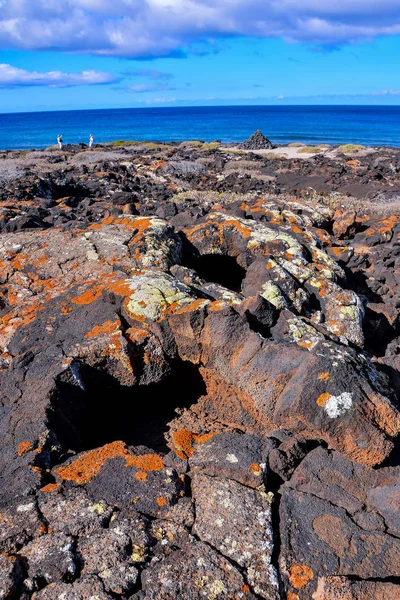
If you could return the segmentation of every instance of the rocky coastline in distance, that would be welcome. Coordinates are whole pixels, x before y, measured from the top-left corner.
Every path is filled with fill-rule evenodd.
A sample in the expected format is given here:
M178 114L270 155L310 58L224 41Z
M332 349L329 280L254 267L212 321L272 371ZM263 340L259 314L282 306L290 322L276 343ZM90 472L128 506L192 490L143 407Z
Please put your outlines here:
M239 146L191 141L176 144L117 142L93 147L66 146L62 149L0 152L0 499L0 599L25 600L251 600L399 600L400 591L400 148L276 146L259 132Z

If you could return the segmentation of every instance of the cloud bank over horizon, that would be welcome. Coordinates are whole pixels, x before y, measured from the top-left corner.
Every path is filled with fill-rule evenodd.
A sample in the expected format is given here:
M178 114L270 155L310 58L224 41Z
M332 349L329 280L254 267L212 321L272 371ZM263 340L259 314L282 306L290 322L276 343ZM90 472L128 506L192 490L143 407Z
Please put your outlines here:
M165 56L183 56L198 44L213 46L219 39L241 36L264 38L282 38L289 42L320 46L335 46L366 41L381 36L400 35L400 0L345 0L286 0L221 0L217 3L213 0L115 0L111 3L107 0L45 0L0 0L0 47L7 49L32 50L51 50L130 58L153 58Z
M80 73L67 73L60 71L38 72L17 68L11 65L4 63L0 65L0 88L5 87L41 86L58 87L68 87L82 85L95 85L112 83L118 80L111 74L99 71L91 70L83 71Z

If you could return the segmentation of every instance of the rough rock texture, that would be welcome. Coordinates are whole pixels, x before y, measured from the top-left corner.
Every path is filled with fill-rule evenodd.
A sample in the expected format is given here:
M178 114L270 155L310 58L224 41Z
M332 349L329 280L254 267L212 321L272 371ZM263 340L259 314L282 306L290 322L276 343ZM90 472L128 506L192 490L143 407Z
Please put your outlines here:
M374 581L362 582L354 582L338 577L321 578L318 583L318 590L312 595L313 600L351 600L355 599L362 600L369 600L373 598L375 600L394 600L399 597L400 590L400 586L390 583L372 582Z
M399 250L400 214L392 197L398 183L398 151L385 149L349 160L342 156L297 160L263 158L250 153L243 157L190 143L101 149L0 154L0 415L0 598L22 600L176 599L359 600L400 597L400 419ZM373 198L362 203L328 194L347 191L354 196ZM328 196L308 199L306 190L312 186Z

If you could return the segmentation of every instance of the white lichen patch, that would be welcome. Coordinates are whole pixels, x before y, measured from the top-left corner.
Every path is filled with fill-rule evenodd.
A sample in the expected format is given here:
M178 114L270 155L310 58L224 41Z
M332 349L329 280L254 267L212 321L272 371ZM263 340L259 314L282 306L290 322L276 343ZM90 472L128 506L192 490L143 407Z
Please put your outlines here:
M233 454L227 454L226 459L228 462L233 463L238 463L238 461L237 457Z
M331 395L325 404L324 409L330 418L337 418L344 415L353 405L352 395L348 392L344 392L338 396L333 396Z
M34 503L27 503L29 504L19 505L17 508L17 512L28 512L34 509Z
M319 343L324 339L322 335L313 327L303 321L297 316L293 315L292 319L288 319L289 334L293 341L294 342L310 351Z

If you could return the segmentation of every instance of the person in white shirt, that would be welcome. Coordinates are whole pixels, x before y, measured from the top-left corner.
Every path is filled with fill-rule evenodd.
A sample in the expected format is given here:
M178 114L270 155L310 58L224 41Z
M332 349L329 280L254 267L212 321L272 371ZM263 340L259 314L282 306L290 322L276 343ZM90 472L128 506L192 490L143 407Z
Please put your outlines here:
M89 148L91 148L92 147L94 142L94 138L92 134L90 134L89 139Z
M57 141L60 151L62 148L62 136L60 133L57 137Z

